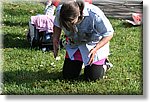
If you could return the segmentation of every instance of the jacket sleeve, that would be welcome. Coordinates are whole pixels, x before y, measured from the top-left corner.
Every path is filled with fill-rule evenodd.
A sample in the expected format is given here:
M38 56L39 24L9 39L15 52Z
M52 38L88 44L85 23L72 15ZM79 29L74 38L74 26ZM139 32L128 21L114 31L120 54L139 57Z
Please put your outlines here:
M60 20L59 22L60 10L62 5L59 5L56 10L56 15L54 21L54 25L60 28Z
M95 15L94 19L95 17L94 23L95 21L94 25L95 29L99 32L97 33L101 33L99 34L104 37L108 36L113 35L114 31L114 30L110 22L107 17L106 17L102 11L103 10L101 10L97 7Z

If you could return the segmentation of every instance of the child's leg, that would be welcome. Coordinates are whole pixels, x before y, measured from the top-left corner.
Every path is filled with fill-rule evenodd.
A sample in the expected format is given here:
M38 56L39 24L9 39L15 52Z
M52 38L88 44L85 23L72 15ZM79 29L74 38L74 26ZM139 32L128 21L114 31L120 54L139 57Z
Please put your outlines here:
M88 80L95 80L100 78L104 78L103 77L106 71L110 70L112 66L113 68L113 65L109 62L108 58L105 58L101 60L94 63L90 66L91 65L86 66L84 70L85 79Z
M103 78L103 77L105 73L105 69L104 71L103 65L98 65L92 64L91 66L89 65L85 67L84 71L84 75L86 80L95 81L96 79Z
M68 59L70 58L65 58L64 64L63 67L63 78L67 79L71 79L78 78L80 74L82 67L83 62L82 61L72 60Z

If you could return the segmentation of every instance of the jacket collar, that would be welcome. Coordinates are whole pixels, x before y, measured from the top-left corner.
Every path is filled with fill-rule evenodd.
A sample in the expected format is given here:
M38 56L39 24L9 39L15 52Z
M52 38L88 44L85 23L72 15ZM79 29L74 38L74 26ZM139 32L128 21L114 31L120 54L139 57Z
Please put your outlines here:
M83 16L89 16L89 14L87 6L91 6L87 3L85 3L85 6L83 10Z

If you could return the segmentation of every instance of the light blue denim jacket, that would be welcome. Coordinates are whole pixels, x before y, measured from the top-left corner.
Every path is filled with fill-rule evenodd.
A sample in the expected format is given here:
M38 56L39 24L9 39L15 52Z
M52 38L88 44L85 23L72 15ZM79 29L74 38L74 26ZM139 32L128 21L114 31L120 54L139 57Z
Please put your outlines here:
M78 33L74 33L74 34L68 31L63 27L60 29L63 29L65 33L74 43L69 42L66 46L66 49L68 53L70 59L73 60L74 60L74 56L73 56L75 52L79 49L81 53L83 62L84 62L85 66L88 65L89 57L88 55L91 49L96 46L97 43L104 37L108 36L113 35L114 30L113 30L112 26L107 18L102 11L98 7L91 4L85 3L85 6L83 12L84 18L82 22L80 24L76 25ZM93 62L95 62L107 57L109 54L109 41L108 43L98 50L96 54ZM54 21L54 25L58 27L60 27L59 22L59 16L60 10L62 5L59 5L56 11L56 16Z

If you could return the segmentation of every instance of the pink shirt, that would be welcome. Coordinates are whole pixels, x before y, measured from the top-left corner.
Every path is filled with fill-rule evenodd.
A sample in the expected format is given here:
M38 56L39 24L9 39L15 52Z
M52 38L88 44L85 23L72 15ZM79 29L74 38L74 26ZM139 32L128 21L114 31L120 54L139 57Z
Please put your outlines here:
M35 29L39 29L39 32L44 31L53 32L53 25L55 16L50 15L52 16L48 15L38 15L34 16L31 16L31 24L32 24L37 28Z

